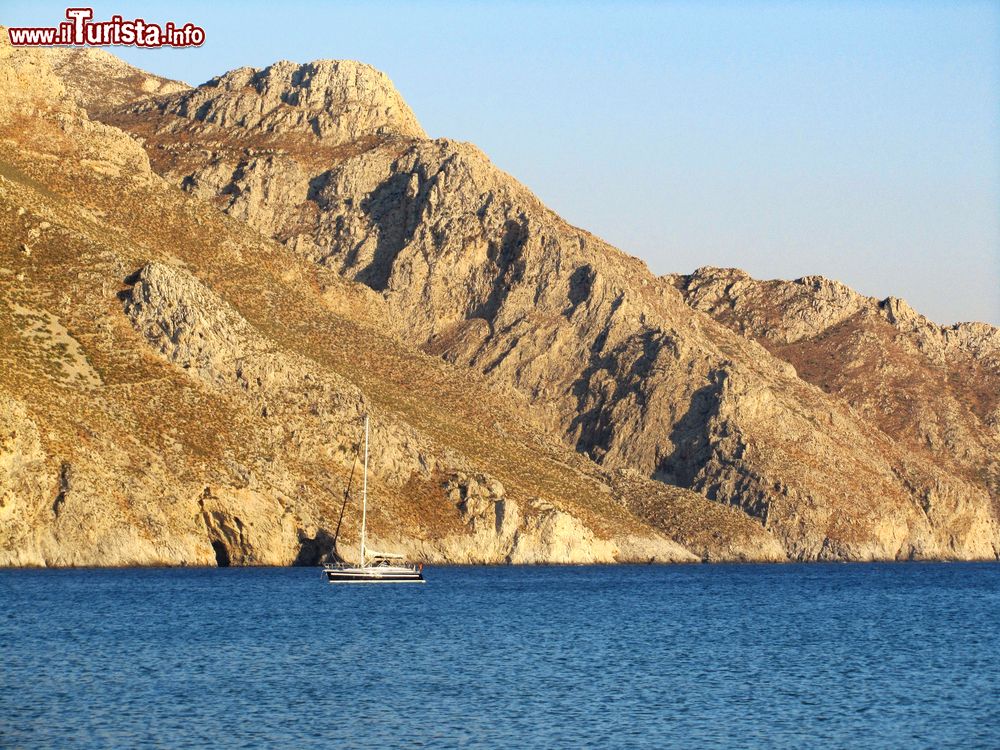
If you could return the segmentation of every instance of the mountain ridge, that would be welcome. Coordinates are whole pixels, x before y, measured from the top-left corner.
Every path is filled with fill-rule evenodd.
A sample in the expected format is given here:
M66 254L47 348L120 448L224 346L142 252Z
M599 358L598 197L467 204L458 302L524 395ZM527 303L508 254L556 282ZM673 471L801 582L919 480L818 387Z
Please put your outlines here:
M612 476L531 429L517 404L380 332L378 308L366 289L302 262L259 233L171 186L153 172L141 144L121 131L90 120L52 70L46 51L13 50L0 44L1 67L10 84L0 95L0 280L0 361L0 565L309 564L336 556L351 558L357 541L357 496L342 496L356 463L361 412L373 415L371 538L432 562L688 562L700 559L782 559L781 547L750 519L683 490L655 487L658 518L648 522L631 510L626 498L652 483L639 477Z
M193 119L180 117L168 104L164 121L132 106L108 114L106 121L145 136L155 170L282 242L301 257L368 286L383 298L401 337L526 396L547 431L609 468L633 467L642 474L698 490L713 500L737 505L764 524L779 524L778 534L791 556L919 556L934 548L953 551L971 543L974 555L996 554L996 522L988 495L960 477L940 472L924 454L914 454L835 398L799 378L792 364L743 336L731 339L728 327L692 307L670 279L656 279L642 262L565 223L515 180L494 167L476 147L447 140L411 138L356 142L356 147L314 159L303 154L293 131L285 141L279 129L269 134L271 151L265 159L233 145L256 145L253 129L229 128L226 147L212 150ZM936 540L934 527L971 515L978 518L968 541L949 533ZM169 143L148 134L159 131L176 137ZM894 302L896 319L907 317L906 307ZM198 145L175 145L178 132ZM893 519L886 533L878 513ZM801 512L812 506L811 519L803 522ZM170 149L170 160L158 158L161 149ZM930 520L929 506L944 517ZM228 105L249 107L243 99Z
M64 326L94 362L110 356L101 339L143 353L130 364L163 379L155 401L187 424L195 402L246 443L235 461L224 429L213 436L190 424L191 435L145 457L175 494L179 517L166 517L148 489L139 493L140 517L161 518L152 537L162 560L209 562L221 553L232 563L313 561L332 552L335 509L315 488L347 473L352 419L372 398L388 426L375 445L389 462L375 468L387 508L373 519L377 534L428 560L475 561L996 558L1000 545L996 513L985 485L934 466L937 453L916 451L859 412L848 399L801 378L792 362L698 307L671 277L654 277L641 261L564 222L472 145L429 139L380 82L356 107L334 63L319 68L327 83L303 95L294 63L233 71L203 86L77 111L66 66L45 74L44 52L24 53L8 102L31 88L29 129L17 107L4 108L5 217L37 203L30 216L56 214L68 199L75 232L104 247L119 276L93 286L91 308L106 333L79 334L79 323ZM21 427L7 448L1 520L16 517L18 533L6 535L6 564L102 560L79 546L93 537L61 529L71 508L100 528L112 497L99 492L97 476L132 473L88 459L58 460L43 436L49 427L32 402L62 392L37 371L30 382L45 385L38 397L16 390L8 411ZM50 299L65 293L31 269L44 258L49 219L8 220L7 247L35 243L32 255L16 255L7 284L31 284ZM124 434L149 439L148 417L122 404L136 424ZM102 424L108 417L72 401L78 421ZM6 341L31 363L44 361L44 350ZM123 190L147 196L159 213L129 197L118 207L113 196ZM77 165L63 177L50 167L57 152ZM127 504L115 534L135 535ZM339 446L324 462L306 458L327 443ZM84 279L95 273L52 251ZM88 59L79 58L72 78L87 77ZM98 363L99 393L114 387ZM186 467L176 478L163 455ZM895 305L895 320L910 320L904 307ZM14 332L29 324L11 312ZM252 534L240 513L258 522ZM135 542L112 549L150 549Z
M793 281L758 281L738 269L702 268L691 274L665 277L679 289L693 308L706 312L735 331L758 342L793 365L804 379L843 398L854 408L872 418L884 432L967 479L984 484L997 507L1000 488L1000 329L978 321L940 327L897 298L864 297L842 284L819 277L807 277ZM883 398L890 391L893 399Z

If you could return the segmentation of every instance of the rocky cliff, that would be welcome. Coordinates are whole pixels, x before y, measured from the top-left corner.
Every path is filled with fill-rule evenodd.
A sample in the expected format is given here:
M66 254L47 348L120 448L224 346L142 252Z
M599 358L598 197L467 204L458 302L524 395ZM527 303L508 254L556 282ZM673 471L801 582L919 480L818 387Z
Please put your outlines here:
M356 68L331 62L233 72L196 90L124 105L97 116L142 138L154 170L182 189L270 236L312 267L367 286L391 333L523 402L529 423L606 468L696 491L714 503L738 509L779 541L786 555L800 559L995 558L1000 547L996 508L991 500L989 459L995 406L980 410L982 419L951 421L974 434L959 451L977 455L960 463L939 460L947 451L914 448L926 435L873 416L841 391L822 387L800 362L736 326L720 311L696 302L684 280L654 277L642 263L563 221L472 145L425 138L383 76L356 103L351 94ZM996 332L988 328L963 334L919 334L942 340L943 351L989 350ZM808 331L824 324L804 308L826 305L819 297L800 303L789 297L777 314ZM881 414L898 414L902 396L888 380ZM954 386L963 398L993 403L972 386L974 376ZM875 349L854 367L885 367L884 354ZM843 320L859 312L848 305L817 314ZM998 363L987 356L971 355L980 367L995 377ZM644 505L654 493L629 505L653 519L658 512ZM306 79L321 87L303 98L298 89ZM897 302L895 320L909 316Z
M664 485L635 472L603 469L542 430L528 398L404 343L385 319L390 307L372 289L298 255L157 175L138 141L113 126L91 120L74 83L87 77L88 55L67 64L43 50L12 50L0 43L0 519L0 565L309 564L338 555L351 560L358 536L357 458L362 414L373 416L370 534L374 541L432 562L581 562L785 559L777 536L741 510L712 502L691 490ZM381 95L363 100L358 120L345 124L327 93L313 92L287 105L334 113L330 129L293 114L245 121L258 134L290 128L313 147L355 132L382 146L417 135L391 132L376 122L380 116L409 127L404 109L383 106ZM386 82L361 66L331 65L341 73Z
M760 343L772 353L793 365L801 378L838 397L907 450L989 492L995 505L1000 502L1000 329L983 323L963 323L945 327L933 323L896 297L880 300L863 296L840 283L817 276L790 281L759 281L736 269L701 268L693 274L668 277L692 307L707 313L733 330Z

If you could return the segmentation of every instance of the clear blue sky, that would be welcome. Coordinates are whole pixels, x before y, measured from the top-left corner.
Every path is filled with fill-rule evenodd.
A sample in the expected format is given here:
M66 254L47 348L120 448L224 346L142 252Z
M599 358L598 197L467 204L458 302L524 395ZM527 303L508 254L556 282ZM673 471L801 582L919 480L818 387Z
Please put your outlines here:
M387 71L430 134L474 142L564 217L647 261L655 272L689 271L700 265L736 266L767 278L821 274L844 281L865 294L900 296L940 323L974 319L1000 324L1000 2L870 2L478 3L125 2L96 4L95 15L196 22L208 32L203 49L175 51L115 50L134 65L195 84L240 65L264 66L277 59L353 58ZM61 19L65 4L8 2L0 12L3 24L47 24Z

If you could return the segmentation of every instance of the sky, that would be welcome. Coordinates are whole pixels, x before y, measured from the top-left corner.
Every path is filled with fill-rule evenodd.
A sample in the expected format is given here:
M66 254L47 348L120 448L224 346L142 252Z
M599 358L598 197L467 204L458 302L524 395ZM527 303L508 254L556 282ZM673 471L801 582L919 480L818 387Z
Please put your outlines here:
M263 67L278 59L348 58L369 63L388 73L430 136L472 141L567 220L644 259L655 273L688 272L705 265L740 267L757 277L791 279L814 273L837 279L870 296L900 296L939 324L975 319L1000 325L1000 0L992 2L735 2L294 2L125 2L94 4L96 20L116 14L154 21L194 22L206 30L206 43L196 50L111 49L131 63L158 74L196 84L237 66ZM2 1L0 24L53 25L65 17L63 3Z

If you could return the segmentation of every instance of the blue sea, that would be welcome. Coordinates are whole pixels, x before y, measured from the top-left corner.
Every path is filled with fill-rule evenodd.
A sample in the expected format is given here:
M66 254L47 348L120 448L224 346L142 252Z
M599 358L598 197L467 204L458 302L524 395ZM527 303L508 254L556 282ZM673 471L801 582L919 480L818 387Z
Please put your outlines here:
M7 748L261 748L588 748L898 748L1000 748L1000 564L906 564L712 565L678 566L428 568L426 585L330 586L316 569L176 569L0 571L0 746Z

